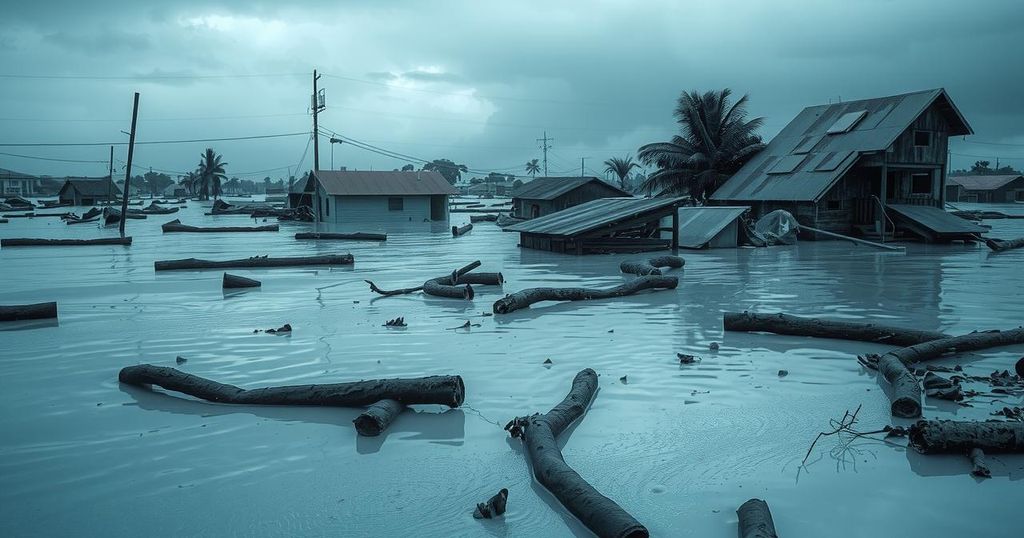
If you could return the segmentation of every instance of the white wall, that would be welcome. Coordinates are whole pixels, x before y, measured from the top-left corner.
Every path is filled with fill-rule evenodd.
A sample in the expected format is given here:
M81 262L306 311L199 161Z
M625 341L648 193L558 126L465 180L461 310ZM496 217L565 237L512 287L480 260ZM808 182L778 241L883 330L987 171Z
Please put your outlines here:
M337 224L346 224L362 222L398 221L407 222L422 222L430 219L430 196L403 196L403 210L399 211L389 210L389 196L330 196L325 199L325 204L329 204L329 212L326 207L322 221Z

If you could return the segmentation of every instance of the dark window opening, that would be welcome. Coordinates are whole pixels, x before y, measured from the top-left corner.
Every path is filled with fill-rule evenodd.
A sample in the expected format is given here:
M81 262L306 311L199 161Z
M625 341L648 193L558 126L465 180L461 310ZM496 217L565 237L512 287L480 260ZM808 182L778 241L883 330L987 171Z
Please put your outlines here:
M842 210L842 200L827 200L826 210L833 211Z
M914 132L914 147L926 147L931 145L931 131L922 131L918 130Z
M330 207L331 203L330 202L330 198L326 198L325 211L325 215L329 217L330 215Z
M1015 200L1019 202L1024 202L1024 190L1019 190L1017 191L1016 192L1016 196Z
M404 198L400 197L389 197L388 202L388 207L389 211L404 211Z
M913 174L911 178L911 194L932 194L932 181L931 174Z

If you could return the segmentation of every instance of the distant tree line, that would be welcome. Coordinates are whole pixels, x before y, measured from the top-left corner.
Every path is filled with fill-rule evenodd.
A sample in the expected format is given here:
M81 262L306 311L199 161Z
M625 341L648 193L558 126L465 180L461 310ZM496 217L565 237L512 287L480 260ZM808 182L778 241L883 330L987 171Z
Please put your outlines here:
M954 170L949 174L952 176L977 175L1022 175L1021 171L1015 169L1009 165L996 168L990 168L991 162L987 160L979 160L974 163L970 169L960 169Z

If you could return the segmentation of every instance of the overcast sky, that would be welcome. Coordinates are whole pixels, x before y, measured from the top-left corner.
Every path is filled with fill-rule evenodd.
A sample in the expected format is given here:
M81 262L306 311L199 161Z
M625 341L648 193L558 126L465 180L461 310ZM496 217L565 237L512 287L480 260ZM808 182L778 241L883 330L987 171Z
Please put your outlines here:
M766 118L763 135L769 139L805 106L945 87L978 134L952 144L954 168L984 158L1024 168L1024 5L1021 0L689 1L483 2L479 1L267 2L261 0L161 2L156 8L137 1L81 2L5 1L0 20L0 143L124 142L130 124L132 92L141 92L138 141L153 141L305 133L295 136L257 140L136 146L134 173L153 169L181 172L194 168L207 145L225 155L229 175L246 178L279 177L312 167L312 148L303 157L312 123L308 114L312 69L320 70L328 104L320 122L323 128L396 152L423 159L449 158L473 168L522 174L525 161L543 156L536 140L545 132L554 139L549 156L550 175L577 175L584 156L589 174L602 175L605 158L633 154L640 144L667 139L675 129L671 112L680 90L729 88L750 95L749 113ZM45 161L0 154L0 168L47 175L105 175L106 164ZM107 162L109 147L3 147L0 152L49 158ZM394 169L406 163L343 144L334 147L334 167ZM331 167L331 145L322 137L320 167ZM127 148L118 145L114 158L124 161Z

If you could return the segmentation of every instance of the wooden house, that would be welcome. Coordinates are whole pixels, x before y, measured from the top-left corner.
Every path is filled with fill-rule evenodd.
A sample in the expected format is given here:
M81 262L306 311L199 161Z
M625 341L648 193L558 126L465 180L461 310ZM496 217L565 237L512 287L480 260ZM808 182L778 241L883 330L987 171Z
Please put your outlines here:
M0 196L13 196L32 197L36 196L36 185L39 180L37 177L22 173L4 169L0 169Z
M108 177L101 178L67 178L58 195L59 201L63 203L71 202L74 206L88 206L103 203L111 203L120 199L122 190Z
M1007 203L1024 202L1024 175L973 175L969 176L950 176L947 182L946 198L948 202Z
M369 221L377 222L398 220L415 222L430 221L446 221L448 217L448 198L457 192L439 172L432 171L320 171L311 173L303 189L308 196L317 222L348 224Z
M594 200L613 197L628 197L632 195L596 177L541 177L524 184L512 192L512 216L523 219L537 218Z
M909 232L928 240L945 240L969 238L984 230L944 211L948 137L972 134L972 129L943 88L893 96L807 107L777 135L762 152L756 155L711 196L711 203L719 205L746 205L752 207L755 219L775 209L788 210L802 224L836 233L870 235Z

